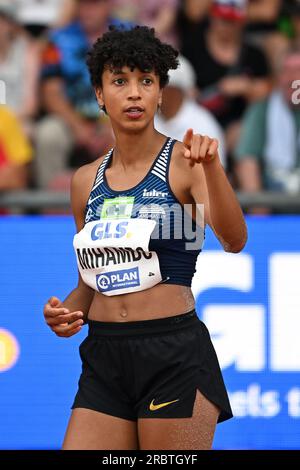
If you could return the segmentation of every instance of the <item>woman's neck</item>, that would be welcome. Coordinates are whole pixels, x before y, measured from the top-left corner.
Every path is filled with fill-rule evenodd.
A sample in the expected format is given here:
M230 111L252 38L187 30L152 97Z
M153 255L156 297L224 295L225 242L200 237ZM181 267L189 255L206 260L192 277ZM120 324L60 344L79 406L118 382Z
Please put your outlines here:
M165 141L166 137L156 131L154 127L146 130L140 133L131 133L115 132L116 143L114 147L114 152L113 156L114 164L118 166L122 166L123 168L134 167L136 163L145 162L153 160L153 155L157 154Z

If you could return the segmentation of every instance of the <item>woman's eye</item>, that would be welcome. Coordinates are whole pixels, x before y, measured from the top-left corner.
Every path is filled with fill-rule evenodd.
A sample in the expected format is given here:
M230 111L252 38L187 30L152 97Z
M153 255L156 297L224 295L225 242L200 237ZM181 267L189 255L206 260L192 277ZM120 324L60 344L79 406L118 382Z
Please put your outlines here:
M124 83L124 79L118 78L120 79L117 79L113 82L118 85L122 85Z
M143 80L144 84L149 85L151 85L153 83L152 79L148 78L146 78Z

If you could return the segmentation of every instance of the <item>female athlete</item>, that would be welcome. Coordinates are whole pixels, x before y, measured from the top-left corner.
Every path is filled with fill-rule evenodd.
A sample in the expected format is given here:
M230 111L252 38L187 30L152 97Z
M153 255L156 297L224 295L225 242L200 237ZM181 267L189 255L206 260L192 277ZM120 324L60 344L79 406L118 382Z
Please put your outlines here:
M79 332L84 322L89 324L88 335L80 346L82 371L62 449L211 449L216 423L233 417L216 355L207 328L195 313L195 300L190 289L197 257L202 248L205 225L209 225L227 252L239 253L246 243L247 232L242 212L219 159L216 139L196 134L191 127L180 142L159 133L154 129L154 116L163 99L163 89L168 81L168 71L178 67L177 51L154 36L154 30L144 26L137 26L129 30L111 29L96 41L89 55L88 66L99 105L110 118L115 137L115 147L95 162L80 167L73 176L71 187L71 202L77 228L74 245L79 272L79 284L64 301L52 296L44 307L45 321L58 336L69 337Z

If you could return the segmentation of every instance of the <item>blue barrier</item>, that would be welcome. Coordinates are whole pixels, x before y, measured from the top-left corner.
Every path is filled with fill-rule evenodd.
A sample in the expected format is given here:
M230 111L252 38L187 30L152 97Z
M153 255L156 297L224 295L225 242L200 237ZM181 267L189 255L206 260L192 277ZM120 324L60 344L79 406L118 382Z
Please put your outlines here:
M300 276L300 216L248 217L249 240L243 252L237 255L222 252L219 243L208 229L203 253L199 257L198 270L193 283L193 290L197 298L197 313L208 326L219 357L236 419L218 425L213 448L227 449L298 449L300 440L300 344L299 340L300 312L299 280ZM2 250L0 268L0 449L53 449L61 446L80 372L78 346L86 334L86 327L75 338L61 339L52 334L44 323L42 309L44 302L53 294L63 299L77 283L76 264L72 246L74 225L70 217L9 216L0 218L0 245Z

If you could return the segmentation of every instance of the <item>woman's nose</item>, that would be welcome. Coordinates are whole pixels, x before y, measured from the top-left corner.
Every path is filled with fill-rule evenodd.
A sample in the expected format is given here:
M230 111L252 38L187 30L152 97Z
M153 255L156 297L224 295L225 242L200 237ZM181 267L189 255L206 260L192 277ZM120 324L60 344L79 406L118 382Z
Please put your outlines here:
M134 82L130 84L129 91L129 99L135 99L135 100L140 98L140 94L139 85L136 83Z

